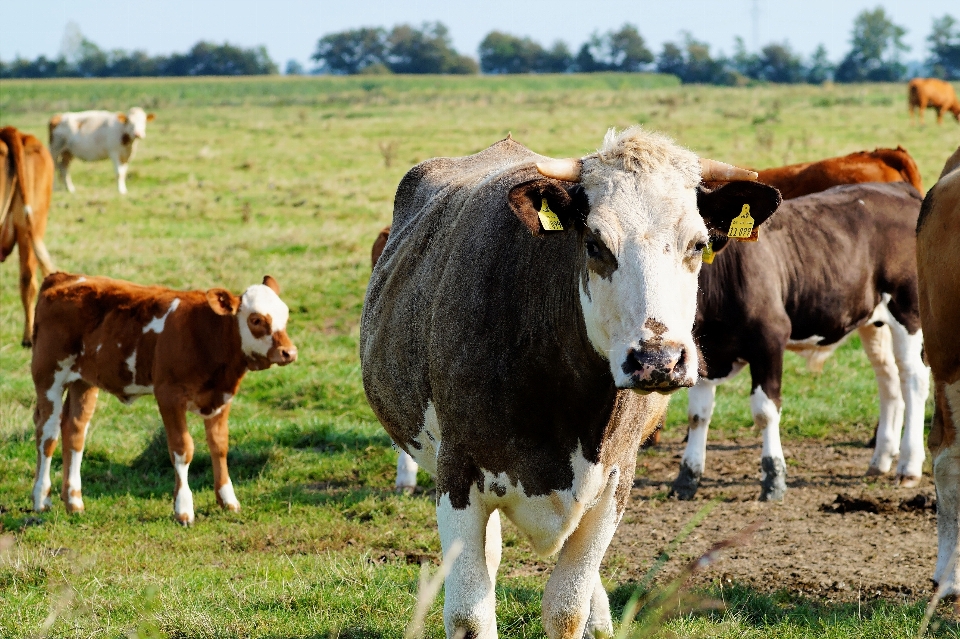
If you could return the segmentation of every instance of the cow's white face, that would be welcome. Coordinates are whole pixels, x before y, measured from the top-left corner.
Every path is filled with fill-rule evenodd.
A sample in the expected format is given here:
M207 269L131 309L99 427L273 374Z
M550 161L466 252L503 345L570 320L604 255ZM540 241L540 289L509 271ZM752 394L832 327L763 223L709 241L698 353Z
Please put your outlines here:
M658 171L625 171L588 156L583 162L581 183L591 204L583 235L587 271L580 284L580 300L589 338L596 350L608 360L617 387L664 392L695 384L699 360L692 335L702 254L709 238L706 226L698 211L695 187L699 181L699 161L693 153L674 147L681 155Z
M138 107L133 107L126 114L127 120L124 124L124 133L128 135L133 139L143 139L146 135L146 128L148 116L142 108Z

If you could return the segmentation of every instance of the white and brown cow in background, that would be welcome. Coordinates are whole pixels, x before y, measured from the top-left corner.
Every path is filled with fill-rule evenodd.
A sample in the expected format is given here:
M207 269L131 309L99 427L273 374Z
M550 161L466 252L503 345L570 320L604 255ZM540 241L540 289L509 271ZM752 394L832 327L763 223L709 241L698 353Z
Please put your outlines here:
M786 492L786 466L780 441L781 383L785 349L806 357L811 370L818 371L843 340L857 330L876 375L880 399L880 415L875 450L868 475L887 474L898 453L897 479L901 486L916 486L922 473L924 408L929 386L929 372L921 357L923 342L918 305L914 231L922 197L912 185L899 183L870 183L841 186L784 202L776 216L764 227L762 243L728 243L722 239L714 243L716 260L701 271L695 333L707 372L689 392L687 445L672 493L683 500L695 495L705 468L707 433L713 410L717 385L749 366L751 377L750 407L756 426L763 432L761 500L781 500Z
M553 639L609 636L613 630L608 599L599 575L600 562L622 515L632 485L638 447L664 414L670 392L695 383L699 361L692 333L696 304L697 278L710 230L722 236L747 202L758 224L767 219L781 201L776 189L752 182L733 182L712 192L697 190L702 178L756 178L754 173L701 159L663 136L634 129L607 135L600 150L580 159L550 160L508 138L468 158L433 158L409 170L397 189L391 234L371 276L361 320L360 349L364 387L371 406L394 441L436 479L438 527L445 559L463 545L445 582L444 624L447 635L487 639L497 636L494 587L501 554L500 510L517 525L540 555L560 554L544 593L542 609L546 634Z
M289 309L279 296L279 285L268 275L262 284L250 286L239 298L221 287L203 291L178 291L156 286L141 286L108 278L56 273L44 279L37 311L32 370L38 400L34 416L38 457L33 495L34 510L41 511L51 508L50 463L61 431L64 439L62 498L69 513L83 510L80 471L86 433L101 388L127 403L143 395L154 395L165 427L171 460L176 473L174 510L179 522L190 525L194 520L193 498L186 479L195 445L187 429L186 412L195 412L203 418L212 461L216 499L224 509L240 510L227 469L228 419L231 403L247 370L263 370L274 364L285 365L295 361L298 353L286 333Z
M49 153L40 140L13 127L0 128L0 262L5 261L16 245L19 255L19 285L24 314L24 329L21 344L25 347L31 346L38 285L35 276L38 262L44 275L51 273L55 268L43 241L51 202L53 183L53 163Z
M933 422L928 440L933 460L933 473L937 492L938 556L934 577L947 594L960 595L960 561L958 539L960 528L960 409L960 147L946 163L938 183L926 194L918 220L916 252L919 282L920 316L924 327L925 357L933 373L935 406Z
M128 169L128 162L133 157L138 139L146 138L146 123L155 120L155 115L145 113L141 107L133 107L126 113L103 111L68 112L55 115L49 120L49 137L50 149L63 185L71 194L76 190L69 174L69 165L73 158L89 161L112 160L117 177L119 194L127 194L125 181Z

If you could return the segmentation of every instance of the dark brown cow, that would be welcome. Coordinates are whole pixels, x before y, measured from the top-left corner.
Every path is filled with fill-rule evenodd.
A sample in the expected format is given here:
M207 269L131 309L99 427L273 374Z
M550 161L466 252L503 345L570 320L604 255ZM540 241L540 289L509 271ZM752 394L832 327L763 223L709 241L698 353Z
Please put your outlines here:
M895 149L878 148L871 152L863 151L813 162L766 169L758 171L760 182L776 187L785 200L822 191L838 185L871 182L906 182L912 184L918 191L923 192L920 173L914 160L903 147L899 146Z
M203 418L212 461L217 502L227 510L240 510L227 469L229 407L247 370L263 370L274 364L285 365L295 361L298 353L285 332L289 311L278 295L280 287L267 275L262 285L250 286L239 298L221 287L204 291L178 291L156 286L146 287L108 278L55 273L44 280L38 305L32 371L37 397L35 420L38 459L33 494L34 510L41 511L51 508L50 464L61 429L64 441L62 498L69 512L83 511L80 470L86 432L101 387L126 403L145 395L154 395L166 430L169 452L176 472L175 513L177 520L188 525L194 521L193 498L186 479L195 446L187 429L186 411L196 412Z
M924 330L924 352L933 374L935 406L933 422L928 440L933 462L933 473L937 492L938 556L934 577L945 589L948 594L960 595L960 562L958 558L958 531L960 527L960 376L960 166L960 147L945 166L943 175L924 200L917 226L917 260L919 283L920 315Z
M15 244L18 248L20 272L19 284L24 313L23 346L30 347L32 338L35 306L38 289L35 274L38 261L45 276L55 270L43 241L51 199L53 184L53 161L48 151L36 137L22 133L12 127L0 128L0 263L12 253Z
M934 78L914 78L908 84L908 98L911 121L917 108L919 112L919 121L922 125L926 107L937 109L937 124L942 124L944 113L949 110L960 123L960 105L953 86L948 82Z
M695 332L707 372L689 393L688 442L672 492L681 499L693 498L705 467L707 432L713 410L716 386L749 365L751 377L751 410L757 427L763 431L761 500L780 500L786 492L786 467L780 442L781 386L784 350L792 350L805 357L811 370L820 370L827 358L850 333L858 331L877 378L880 397L880 417L875 451L868 474L888 473L895 455L900 455L896 473L901 486L914 486L919 482L924 458L923 423L929 373L921 358L923 340L918 309L914 230L922 196L910 184L867 184L842 186L785 202L763 233L763 241L756 244L715 244L716 260L701 271Z
M692 337L698 272L711 230L723 236L748 204L756 226L766 220L781 201L775 189L752 182L734 182L712 192L697 189L702 175L753 178L755 174L701 159L661 135L630 129L619 134L611 130L599 151L578 159L550 160L508 138L471 157L431 159L409 170L397 189L391 235L372 273L361 320L360 353L364 386L370 405L393 440L436 478L438 524L444 557L452 566L445 582L444 620L446 635L485 639L497 636L494 589L500 558L500 511L512 520L542 555L560 554L543 596L544 631L552 639L612 636L613 626L599 567L632 488L638 445L664 415L668 393L695 382L698 356Z

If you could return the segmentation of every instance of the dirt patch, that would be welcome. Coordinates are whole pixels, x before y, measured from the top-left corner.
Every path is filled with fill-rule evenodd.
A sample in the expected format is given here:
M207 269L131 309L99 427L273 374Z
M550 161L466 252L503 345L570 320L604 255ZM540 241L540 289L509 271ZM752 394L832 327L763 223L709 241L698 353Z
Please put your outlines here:
M839 600L896 596L919 597L931 595L931 578L936 558L936 522L933 480L927 474L918 488L902 489L893 485L892 477L864 478L873 451L859 442L791 441L786 445L788 494L783 503L759 503L760 439L713 441L708 448L707 469L696 499L689 503L664 498L676 474L683 445L673 440L640 457L630 506L608 552L608 561L615 570L622 561L623 577L641 576L691 517L711 499L722 500L667 563L660 581L676 573L685 562L759 519L765 520L749 545L730 551L721 561L694 579L703 585L721 580L738 582L766 592L781 590Z
M854 601L881 597L911 601L932 595L931 578L936 559L936 521L933 479L926 473L919 487L904 490L893 485L892 477L864 478L873 451L860 442L789 441L786 446L788 495L782 503L759 503L760 439L713 441L708 448L707 469L695 500L685 502L666 497L678 470L683 444L673 439L640 455L631 501L608 551L601 574L614 583L641 580L659 555L698 511L716 498L718 504L672 555L659 574L656 582L665 583L683 567L717 542L732 537L755 521L763 521L748 545L728 550L719 562L694 577L692 585L740 583L763 592L782 591L834 601ZM513 572L539 572L552 569L553 559L514 567Z

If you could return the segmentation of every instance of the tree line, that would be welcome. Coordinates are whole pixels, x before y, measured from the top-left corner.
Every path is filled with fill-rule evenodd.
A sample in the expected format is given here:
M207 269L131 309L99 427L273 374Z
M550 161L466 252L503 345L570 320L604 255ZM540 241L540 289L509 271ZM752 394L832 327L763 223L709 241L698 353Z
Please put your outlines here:
M594 34L574 52L562 40L545 47L531 39L493 30L479 43L479 61L455 51L447 27L438 21L417 27L402 23L389 30L380 27L354 29L325 35L319 39L311 59L316 63L313 73L344 74L448 74L587 73L607 71L630 72L646 71L673 74L686 83L741 85L755 82L794 83L901 81L909 75L901 56L910 48L902 41L907 30L895 23L882 7L861 12L854 20L848 53L836 64L830 61L822 44L809 58L794 51L787 42L766 44L759 52L748 52L741 37L735 40L732 56L711 53L709 45L684 32L678 41L666 42L655 56L635 25L627 23L618 29ZM279 72L264 47L247 48L199 42L187 53L152 57L141 51L104 51L81 35L75 25L68 26L66 51L53 59L0 61L0 78L175 76L206 75L260 75ZM929 54L920 73L947 79L960 79L960 23L950 15L934 19L927 41ZM306 72L298 62L290 60L286 73L299 74Z

